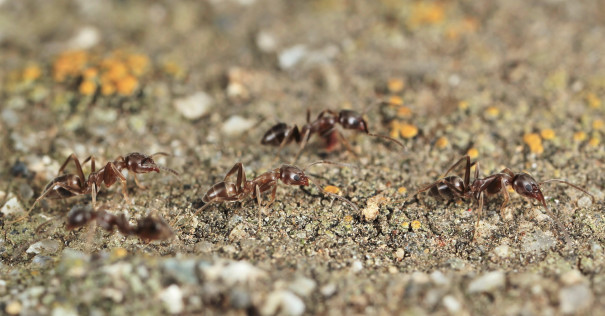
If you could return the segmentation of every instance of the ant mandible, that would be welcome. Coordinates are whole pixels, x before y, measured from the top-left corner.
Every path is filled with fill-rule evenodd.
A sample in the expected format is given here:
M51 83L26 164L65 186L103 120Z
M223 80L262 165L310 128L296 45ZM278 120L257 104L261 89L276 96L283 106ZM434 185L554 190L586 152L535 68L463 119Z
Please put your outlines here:
M96 211L85 206L74 206L69 213L66 228L70 230L81 227L93 221L95 221L100 227L113 234L115 227L121 233L126 236L135 235L142 239L147 241L156 240L164 240L170 238L173 234L169 225L160 217L156 215L149 215L138 220L136 225L130 225L124 214L116 215L102 210Z
M567 181L560 179L551 179L541 182L537 182L533 177L526 173L515 173L507 167L498 173L483 178L479 178L479 163L475 162L471 163L469 155L463 157L450 167L442 178L422 188L415 193L414 196L423 192L428 191L430 196L441 199L450 200L453 198L471 198L479 203L479 209L477 217L477 224L483 214L484 196L500 194L504 195L504 201L500 207L501 216L504 217L504 210L509 201L509 194L507 188L509 185L520 195L527 198L538 200L543 206L547 214L555 223L563 233L566 241L569 241L569 236L566 229L558 219L547 206L542 192L540 186L545 183L554 182L562 183L570 186L590 196L593 202L595 201L594 196L583 189ZM464 180L457 175L447 176L449 173L463 162L466 162L465 169ZM470 182L470 168L475 165L474 181Z
M402 143L395 139L388 136L370 133L368 129L368 124L360 113L350 110L343 110L336 112L329 110L322 111L314 121L310 121L310 110L307 110L307 123L299 130L298 125L290 126L284 123L279 123L271 127L264 135L261 141L263 145L279 146L280 152L284 146L294 141L300 145L294 160L295 163L312 135L317 134L321 137L328 140L328 150L334 143L335 134L342 141L350 152L354 152L346 139L340 132L336 130L338 124L344 129L360 131L370 136L383 138L393 142L403 148L406 148Z
M357 206L347 199L337 195L325 191L312 180L304 171L313 165L322 164L337 164L337 163L326 161L319 161L309 164L306 168L302 169L296 166L284 164L277 168L266 172L258 176L252 180L246 180L246 176L241 162L236 163L226 175L224 180L213 185L205 194L201 199L205 204L194 213L194 216L210 205L215 203L242 201L247 197L251 195L257 199L258 204L261 209L258 214L258 222L260 228L260 218L262 209L270 205L275 201L278 182L279 181L286 185L308 186L311 181L323 194L332 196L350 205L356 211L358 211ZM271 198L267 205L262 206L261 193L271 191ZM237 172L237 179L235 183L229 181L229 178Z
M118 181L122 183L122 191L125 201L130 204L128 197L126 185L126 178L122 173L123 169L133 173L137 187L146 188L139 183L136 174L155 172L159 173L160 169L167 171L178 177L178 172L156 164L152 157L159 155L167 156L167 153L160 152L149 156L135 152L124 156L119 156L112 162L108 162L105 166L98 170L95 169L95 158L91 155L81 163L74 153L70 155L59 169L58 176L49 182L46 186L43 192L34 202L25 215L11 222L20 221L28 215L38 202L45 198L55 199L72 197L77 195L92 194L93 209L96 203L96 197L102 184L109 187ZM76 174L61 174L71 160L76 168ZM82 164L86 164L89 160L91 164L91 172L87 179L84 175Z

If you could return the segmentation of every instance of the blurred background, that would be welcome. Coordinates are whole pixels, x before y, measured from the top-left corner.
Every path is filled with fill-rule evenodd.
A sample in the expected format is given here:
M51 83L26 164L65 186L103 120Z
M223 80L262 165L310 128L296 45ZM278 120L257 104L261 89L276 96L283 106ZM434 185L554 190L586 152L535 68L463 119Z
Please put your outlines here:
M245 0L179 1L30 1L0 0L0 209L4 235L0 242L4 279L0 285L0 305L8 314L137 312L286 314L319 313L435 313L466 314L573 313L602 309L605 281L601 278L605 224L602 214L605 116L605 58L605 3L597 1L355 1L333 0L301 1ZM153 211L175 222L173 240L146 244L137 239L96 231L96 241L89 243L84 231L72 233L60 226L70 206L90 201L87 196L62 202L44 201L28 221L9 226L4 220L27 209L72 152L82 159L92 154L104 163L129 152L155 153L170 152L156 161L180 172L180 180L166 174L143 176L147 191L129 185L135 206L125 205L117 189L104 190L99 199L112 210L138 218ZM352 109L364 115L371 132L401 140L405 151L389 141L340 128L354 152L339 144L329 149L322 138L313 135L297 163L303 166L322 159L353 164L359 168L315 167L308 173L365 211L372 205L379 204L371 218L322 196L316 189L278 188L277 200L262 218L264 230L257 229L255 204L251 201L213 206L192 220L187 217L201 202L202 194L237 162L243 162L248 179L292 160L299 146L292 144L282 149L259 144L266 131L278 122L301 126L324 110ZM573 247L560 242L556 228L538 207L514 195L504 219L499 214L500 197L491 199L478 229L483 237L477 243L470 242L476 219L470 201L458 203L413 200L408 204L395 203L436 179L465 153L481 163L481 177L509 168L530 173L538 180L562 177L585 188L597 197L596 205L573 189L548 184L542 190L576 243ZM140 271L135 280L123 275L120 269ZM52 217L56 223L40 232L38 226ZM92 290L84 283L63 280L81 280L104 285ZM161 297L162 304L148 305L149 297ZM85 291L94 293L80 298L71 295ZM41 250L28 250L41 241Z

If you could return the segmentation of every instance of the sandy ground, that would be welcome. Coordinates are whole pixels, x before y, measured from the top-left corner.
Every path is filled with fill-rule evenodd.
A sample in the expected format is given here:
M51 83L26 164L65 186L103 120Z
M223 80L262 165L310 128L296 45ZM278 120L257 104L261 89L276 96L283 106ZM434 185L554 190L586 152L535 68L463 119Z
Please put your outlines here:
M603 197L605 58L605 6L597 1L503 1L497 4L483 1L293 1L233 0L153 2L143 1L28 1L0 0L0 145L1 149L0 206L0 310L7 314L99 315L140 314L386 314L521 315L597 314L605 312L605 282ZM340 145L328 151L322 138L313 135L297 163L301 167L325 159L347 165L316 165L305 172L322 186L332 185L359 210L314 188L278 185L275 201L262 214L253 199L212 205L194 216L204 193L238 162L242 162L248 179L292 161L298 147L292 143L281 150L259 144L266 130L278 122L304 126L309 109L312 117L324 110L352 109L363 113L371 132L398 138L406 149L380 138L342 130L353 152ZM180 172L178 178L165 171L138 176L147 189L138 188L129 174L127 205L117 184L100 192L97 206L113 214L126 214L132 225L150 213L165 219L175 233L171 239L151 242L89 226L69 231L64 227L68 211L91 202L90 194L61 200L42 199L25 221L9 223L29 208L71 152L81 159L94 154L99 165L131 152L172 154L155 158L157 163ZM456 160L467 153L480 163L482 178L508 167L515 172L528 172L539 181L560 177L587 189L596 201L569 186L549 183L542 186L546 201L564 227L557 226L538 202L524 199L512 191L509 205L501 215L502 196L488 197L481 221L476 224L477 205L470 200L443 202L413 192L437 179Z

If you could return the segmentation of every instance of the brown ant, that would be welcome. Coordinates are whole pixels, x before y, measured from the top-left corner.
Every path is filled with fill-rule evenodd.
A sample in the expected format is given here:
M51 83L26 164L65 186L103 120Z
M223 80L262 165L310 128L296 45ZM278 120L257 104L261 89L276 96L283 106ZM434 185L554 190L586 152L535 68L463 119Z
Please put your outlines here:
M128 197L126 185L126 178L122 173L123 169L133 173L136 185L140 188L145 189L138 181L136 174L140 174L152 172L158 172L162 169L178 176L177 172L171 169L157 165L153 159L154 156L159 155L167 156L169 154L160 152L149 156L137 152L118 157L112 162L108 162L103 168L95 170L95 158L90 156L81 164L78 158L73 154L70 155L59 169L58 176L49 182L46 186L43 192L35 201L25 215L13 222L19 221L26 217L40 200L47 198L54 199L67 198L79 195L92 194L92 203L94 209L96 202L96 197L102 183L108 188L119 180L122 185L122 191L125 201L130 204ZM71 160L76 165L76 174L61 174ZM91 164L91 171L87 179L84 175L82 165L88 162L89 160Z
M302 169L292 165L284 164L278 168L266 172L253 179L248 181L244 172L243 164L240 162L235 164L222 181L215 184L206 192L202 199L205 204L194 213L194 216L210 205L215 203L242 201L247 197L251 195L257 199L258 205L262 208L269 206L275 201L278 181L280 181L286 185L291 185L308 186L311 181L323 194L329 195L349 204L356 211L358 211L357 206L347 199L337 195L325 191L319 186L309 177L305 174L304 170L316 164L337 164L337 163L326 161L319 161L309 164L306 168ZM261 193L271 191L271 198L267 205L262 206L261 197ZM229 181L229 178L237 172L237 179L235 183ZM260 228L260 220L261 212L259 211L258 215L259 219L258 223Z
M328 151L336 142L335 136L341 139L349 151L354 152L346 139L340 132L335 129L338 124L345 129L362 132L370 136L383 138L393 142L403 148L406 148L402 143L395 139L388 136L370 133L368 129L368 124L361 114L355 111L349 110L342 110L338 112L327 110L322 111L314 121L310 121L310 111L307 109L307 123L299 130L298 125L290 126L284 123L279 123L271 127L264 135L261 141L263 145L279 146L280 150L286 145L294 141L300 145L297 153L294 159L296 161L305 147L312 134L316 134L328 141Z
M136 225L131 225L123 214L117 215L102 210L96 211L89 207L81 206L74 206L69 213L66 228L70 230L81 227L89 223L95 221L101 227L108 232L113 233L115 228L121 233L126 236L135 235L142 239L147 241L156 240L164 240L170 238L173 234L172 230L162 218L155 215L150 215L138 220Z
M479 178L479 163L475 162L471 163L470 158L467 154L449 168L442 178L418 190L414 195L427 191L429 195L435 198L447 200L454 198L471 198L479 203L479 209L477 217L477 224L483 213L484 196L500 194L504 195L504 201L500 207L501 216L504 217L504 210L509 201L509 194L507 188L509 185L520 195L530 199L538 200L543 206L547 214L553 220L563 233L566 241L569 241L569 236L566 229L547 206L542 192L540 186L545 183L552 182L559 182L570 186L590 196L594 204L594 196L589 193L585 190L571 183L561 179L552 179L540 182L537 182L533 177L526 173L515 173L508 168L504 169L498 173L483 178ZM465 169L464 180L457 175L447 176L451 171L465 161ZM470 170L472 166L475 166L474 180L470 183Z

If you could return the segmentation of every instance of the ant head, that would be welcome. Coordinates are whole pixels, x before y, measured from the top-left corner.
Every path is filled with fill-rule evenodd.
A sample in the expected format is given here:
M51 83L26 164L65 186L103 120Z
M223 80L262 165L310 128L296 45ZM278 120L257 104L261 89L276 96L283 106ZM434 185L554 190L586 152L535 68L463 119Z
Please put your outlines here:
M309 178L305 175L304 171L299 168L295 166L289 165L282 165L280 168L280 179L284 184L289 185L296 185L309 186Z
M532 198L537 200L545 204L544 198L539 185L535 179L526 173L519 173L513 178L512 182L512 186L517 193L525 197Z
M339 114L338 120L342 127L346 129L358 130L369 134L367 123L359 113L351 110L342 110Z
M155 171L159 173L160 169L156 164L152 157L143 154L137 153L129 153L124 159L126 164L126 168L131 171L135 173L146 173Z

